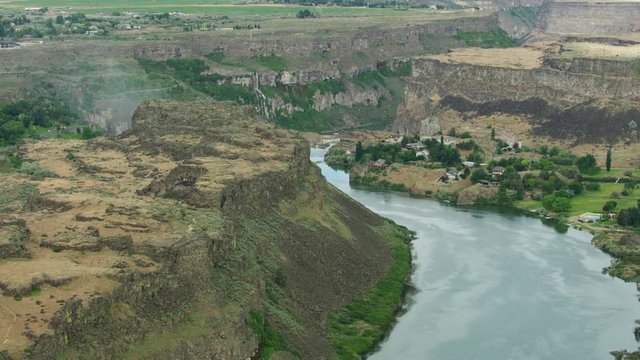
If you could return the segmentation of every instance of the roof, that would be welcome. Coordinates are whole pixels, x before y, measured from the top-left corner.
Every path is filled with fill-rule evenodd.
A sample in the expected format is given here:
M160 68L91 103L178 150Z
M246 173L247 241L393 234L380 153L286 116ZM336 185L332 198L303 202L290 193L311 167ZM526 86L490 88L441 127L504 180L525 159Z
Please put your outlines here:
M505 171L505 168L501 166L496 166L492 168L492 171Z

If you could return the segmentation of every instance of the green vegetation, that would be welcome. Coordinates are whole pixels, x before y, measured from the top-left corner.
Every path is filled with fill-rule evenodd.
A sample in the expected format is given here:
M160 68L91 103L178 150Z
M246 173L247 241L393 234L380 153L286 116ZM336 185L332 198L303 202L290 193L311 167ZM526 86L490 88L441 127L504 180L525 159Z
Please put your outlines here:
M55 175L53 172L43 167L39 163L33 162L23 162L20 167L16 171L19 173L25 174L37 179L42 179L48 177L54 177Z
M369 122L364 125L370 129L384 129L393 119L403 93L402 84L397 78L411 73L411 66L408 62L394 68L386 68L360 74L351 79L319 81L305 85L292 86L285 89L266 86L259 88L267 98L279 97L286 103L292 104L300 109L290 114L283 110L276 112L274 122L283 127L303 131L323 131L334 130L342 126L345 118L354 118ZM150 78L174 79L187 85L194 90L218 100L229 100L244 104L256 104L259 100L252 88L240 85L224 84L225 77L218 74L206 74L208 67L202 59L178 59L160 62L139 60L140 65L144 68ZM313 97L316 92L336 94L346 91L349 82L361 87L385 88L392 96L378 98L377 108L366 104L356 104L350 107L335 104L328 110L318 111L314 109ZM252 58L257 64L275 71L280 71L286 68L287 64L280 56L273 54L268 56L260 56ZM211 53L206 56L211 60L219 62L223 60L222 53Z
M386 277L378 282L375 287L359 298L354 300L329 318L330 338L332 344L336 350L338 359L360 359L360 356L370 350L382 338L393 322L400 307L405 290L405 284L411 269L411 257L409 244L413 236L406 228L402 228L387 220L384 226L378 229L381 235L388 239L394 261Z
M287 69L288 65L285 59L275 54L267 55L253 57L254 60L260 65L274 71L282 71Z
M461 161L461 160L459 151L454 147L450 145L444 145L444 140L441 136L440 143L435 139L428 139L422 142L426 145L429 152L429 156L432 161L436 161L448 166L458 165Z
M29 137L36 137L44 131L69 125L76 119L76 115L66 105L59 101L46 98L40 98L29 100L23 100L7 104L0 107L0 147L13 144L22 138Z
M540 7L532 6L515 6L508 11L510 15L521 20L525 23L528 28L532 29L536 26L536 22Z
M356 147L355 162L364 163L381 159L385 160L386 164L398 163L402 164L419 160L424 160L423 158L416 156L415 150L406 150L402 148L401 144L390 144L376 143L378 144L373 144L366 147Z
M600 169L597 165L595 157L590 154L584 156L577 159L576 164L581 173L586 174L593 174L598 173Z
M308 7L299 5L275 6L268 4L258 4L236 5L237 0L216 0L205 4L188 0L156 0L152 2L141 0L116 0L112 1L106 0L100 0L89 2L77 0L38 0L34 1L20 0L9 0L2 3L4 8L9 8L19 10L29 7L72 8L77 11L93 14L101 13L116 14L128 11L142 13L167 14L171 12L180 12L188 14L199 14L235 16L264 16L295 17L300 10L308 9ZM315 12L322 16L367 15L382 15L390 13L393 9L357 7L316 7Z
M249 325L256 335L259 340L260 359L268 360L274 353L281 350L288 352L289 348L284 338L271 327L261 314L255 311L251 311Z
M393 183L386 180L380 180L375 171L372 172L375 173L371 175L357 176L353 177L350 181L350 185L359 186L363 186L376 189L382 190L386 190L397 191L402 192L407 190L403 184Z
M516 41L510 37L505 31L499 28L497 28L489 32L466 32L458 31L454 38L458 40L464 41L466 45L487 48L504 48L513 47L517 45Z
M325 155L324 159L325 163L333 168L346 169L350 167L353 163L354 159L354 155L347 154L347 150L340 147L334 146L329 149Z
M304 9L297 12L296 17L301 19L310 18L315 18L316 16L314 13L307 9Z

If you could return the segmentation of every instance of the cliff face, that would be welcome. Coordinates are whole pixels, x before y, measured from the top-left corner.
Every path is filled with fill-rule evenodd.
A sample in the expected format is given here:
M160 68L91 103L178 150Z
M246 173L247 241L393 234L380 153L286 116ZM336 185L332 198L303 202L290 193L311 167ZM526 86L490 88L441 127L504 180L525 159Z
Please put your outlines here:
M98 139L89 142L48 140L24 145L24 157L54 171L55 177L33 178L17 174L1 174L3 182L20 196L2 200L0 243L19 244L0 252L0 282L2 311L0 356L20 358L170 358L259 359L267 351L285 359L289 352L305 358L329 357L335 352L328 341L327 317L382 278L393 261L386 241L378 230L385 222L326 184L308 158L308 144L299 137L255 121L248 109L227 103L152 101L143 103L134 115L132 129L116 140Z
M413 72L405 87L405 101L399 108L394 130L404 133L434 133L440 130L439 117L444 109L452 109L461 114L478 115L501 113L530 116L539 127L538 131L547 135L560 137L565 136L587 141L601 141L610 136L617 136L626 131L626 126L640 110L640 79L635 71L635 61L617 62L601 60L575 59L567 64L556 64L555 68L532 66L494 66L457 62L446 62L432 58L420 58L413 61ZM565 130L559 132L562 122Z
M542 7L538 24L539 28L550 33L589 34L612 34L636 32L640 31L640 2L623 1L619 2L611 1L603 2L575 1L546 1Z
M296 57L304 57L310 54L350 54L360 51L372 51L394 47L401 49L407 54L418 54L425 50L421 39L426 36L453 36L459 31L490 31L498 26L497 15L474 17L464 17L432 21L428 23L406 27L399 27L386 29L372 28L365 28L354 31L338 31L334 29L329 33L325 33L309 36L297 37L285 32L276 33L265 31L257 31L250 40L246 36L230 37L218 37L204 41L200 39L189 39L181 43L164 44L160 42L142 44L136 47L134 54L136 58L158 61L185 57L204 56L212 52L223 53L227 56L235 57L277 54L285 58ZM396 51L396 56L404 55Z

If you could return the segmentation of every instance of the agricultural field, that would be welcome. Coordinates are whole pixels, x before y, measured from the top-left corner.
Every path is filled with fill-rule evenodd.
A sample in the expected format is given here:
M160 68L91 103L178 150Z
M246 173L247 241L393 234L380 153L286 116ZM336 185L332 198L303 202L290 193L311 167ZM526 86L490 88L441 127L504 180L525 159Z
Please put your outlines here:
M90 2L75 0L70 1L56 0L38 0L34 1L16 0L2 0L0 4L3 8L20 10L30 7L47 7L52 10L82 12L92 14L98 13L131 12L147 13L158 12L179 12L187 14L200 14L238 16L295 16L301 9L309 9L309 7L297 5L259 4L242 5L238 0L216 0L207 2L188 0L164 0L146 1L138 0L128 1L124 0L108 1L99 0ZM322 16L369 15L381 15L399 12L392 9L369 8L363 7L313 7L313 11Z

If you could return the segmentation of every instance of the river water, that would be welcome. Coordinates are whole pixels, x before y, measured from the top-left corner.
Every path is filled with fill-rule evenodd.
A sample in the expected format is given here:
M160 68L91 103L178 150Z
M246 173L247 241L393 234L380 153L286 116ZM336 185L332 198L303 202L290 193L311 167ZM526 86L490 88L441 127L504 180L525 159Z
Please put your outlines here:
M318 164L327 180L336 187L375 212L417 232L417 238L413 243L415 270L411 280L417 291L410 296L408 307L378 351L368 358L375 360L459 360L478 360L611 359L610 350L636 350L638 345L633 336L634 320L640 318L640 308L636 286L602 274L601 269L611 263L611 258L590 244L590 234L571 229L562 235L534 218L472 209L457 208L397 193L364 191L350 188L347 173L331 169L322 162L324 150L312 149L311 160Z

